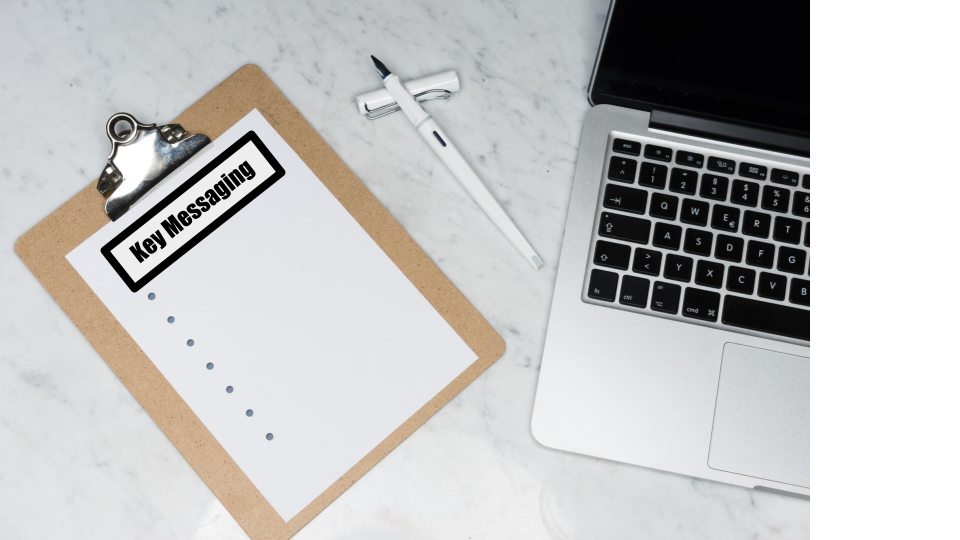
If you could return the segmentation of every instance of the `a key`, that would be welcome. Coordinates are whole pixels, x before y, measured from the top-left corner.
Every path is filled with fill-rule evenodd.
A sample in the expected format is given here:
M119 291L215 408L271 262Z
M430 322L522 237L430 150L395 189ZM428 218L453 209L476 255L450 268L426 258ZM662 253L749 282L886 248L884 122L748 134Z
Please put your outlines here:
M771 170L770 180L771 182L792 187L797 187L799 184L800 178L798 173L794 171L789 171L776 168Z
M704 155L681 150L678 150L676 154L676 163L679 165L683 165L696 168L702 168L704 161Z
M678 281L689 282L690 280L694 263L692 258L671 254L667 254L663 274L665 278Z
M729 178L711 174L704 174L702 180L700 190L700 196L704 198L720 201L725 201L727 193Z
M732 189L730 203L745 206L756 207L758 203L760 191L760 185L754 182L749 182L741 180L733 180Z
M640 167L639 184L659 189L664 189L666 185L666 178L667 166L648 162L643 162Z
M777 270L797 274L803 274L806 263L806 252L799 249L787 247L781 247L778 254L777 261Z
M767 176L767 167L744 162L739 165L739 175L748 178L760 180L765 180Z
M611 302L615 299L618 281L618 274L611 272L595 269L591 270L591 276L588 289L588 297Z
M774 260L775 248L773 244L751 240L747 244L746 263L752 266L756 266L766 268L772 268Z
M798 191L794 192L792 210L793 215L808 218L810 217L810 193Z
M698 173L685 169L679 168L675 168L671 170L669 190L672 191L692 195L696 194L696 189L698 177Z
M750 211L745 211L743 217L742 234L762 238L766 238L769 236L771 220L771 216L765 213Z
M805 228L804 241L804 246L805 246L809 248L810 246L810 228L811 224L812 223L808 222Z
M684 295L683 308L681 312L683 316L713 322L717 322L720 303L720 294L715 292L702 290L688 287Z
M779 216L774 219L773 235L773 239L781 242L793 244L800 244L802 223L798 220Z
M649 240L651 222L645 219L631 217L618 214L602 212L599 228L599 235L606 237L619 239L642 244L646 244Z
M715 229L730 232L736 232L739 226L740 210L736 208L720 205L714 205L713 215L711 225Z
M786 297L787 280L786 276L779 275L766 272L761 272L759 276L757 293L759 297L775 300L782 300Z
M673 159L673 153L671 149L664 147L648 144L645 148L644 153L644 158L651 159L662 161L669 162Z
M618 157L611 158L608 173L608 178L612 180L633 184L637 168L637 162L631 159Z
M800 186L804 189L810 189L810 174L804 174L803 177L802 182L802 186Z
M673 250L678 250L680 246L682 230L680 226L659 222L654 226L653 241L653 245L657 247L665 248Z
M614 184L607 184L605 189L603 207L639 214L645 214L648 192L644 190L630 188Z
M738 263L741 261L743 253L744 239L720 234L717 238L716 248L713 256L718 259Z
M729 266L726 287L728 291L750 295L753 293L756 278L756 274L755 270L734 266Z
M641 248L636 248L635 251L633 265L633 271L638 273L655 276L659 276L662 257L662 253L658 251Z
M681 288L679 285L656 281L653 287L653 292L651 296L650 308L656 311L674 314L678 312L681 292Z
M707 167L709 170L723 173L732 174L735 172L736 163L737 162L723 158L712 157L708 158Z
M740 297L733 295L726 295L724 301L722 323L728 325L808 341L810 337L810 311L783 305L764 302L753 299Z
M701 260L697 262L694 282L699 285L716 288L721 288L723 284L724 264L706 260Z
M805 306L810 306L810 281L805 279L793 278L791 281L791 286L789 296L789 302Z
M709 203L693 199L684 199L681 205L681 210L680 221L687 224L702 226L706 226L708 221Z
M763 193L760 206L764 209L784 213L787 211L787 207L789 203L789 190L776 186L766 185L763 189Z
M650 285L650 283L648 279L627 275L623 276L619 298L620 303L626 305L645 309Z
M652 194L650 209L650 215L658 218L670 220L675 220L679 204L679 197L656 192Z
M613 151L619 153L636 156L640 155L641 144L637 142L618 138L613 141Z
M624 270L628 269L631 248L626 245L603 241L598 241L596 245L594 257L594 264Z
M683 250L688 253L704 256L709 256L711 252L713 236L713 233L704 230L692 228L687 228L685 234Z

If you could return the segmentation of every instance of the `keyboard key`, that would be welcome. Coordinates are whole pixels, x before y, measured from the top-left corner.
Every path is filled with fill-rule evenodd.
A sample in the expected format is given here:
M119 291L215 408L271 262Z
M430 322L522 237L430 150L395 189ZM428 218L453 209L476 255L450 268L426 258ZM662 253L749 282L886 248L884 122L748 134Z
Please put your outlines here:
M709 174L704 174L700 190L700 196L704 198L721 201L726 201L728 185L728 178L721 176Z
M676 163L679 165L683 165L696 168L702 168L704 161L704 155L681 150L677 150Z
M674 168L671 172L669 190L690 195L694 195L696 192L698 173L686 169L678 168Z
M622 304L640 308L645 308L646 306L650 283L648 279L628 275L624 275L622 279L619 301Z
M810 217L810 193L798 191L794 193L792 211L793 215L808 218Z
M680 221L687 224L703 226L707 225L709 209L709 203L702 201L691 199L684 199L681 206L681 212Z
M776 300L783 300L786 295L787 280L786 276L779 275L766 272L761 272L759 278L757 294L761 297Z
M743 217L742 234L766 239L769 235L771 222L771 215L752 211L745 211Z
M619 139L614 139L613 146L613 151L618 153L636 156L640 155L641 144L637 142L618 138Z
M682 313L683 316L713 322L717 321L720 304L720 294L715 292L702 290L694 288L687 288L684 298Z
M694 262L692 258L671 254L667 254L663 274L665 278L678 281L689 282L691 277Z
M761 207L768 210L784 213L787 211L789 190L769 185L764 187L761 203Z
M681 289L679 285L656 281L654 285L651 299L650 308L655 311L676 314L678 310L680 301Z
M729 266L726 288L730 291L749 295L753 293L756 278L756 274L755 270L734 266Z
M721 288L723 283L724 265L716 262L705 260L699 260L697 264L694 282L699 285L717 288Z
M619 279L617 273L594 269L591 274L588 291L588 296L591 298L612 302L616 295L618 281Z
M767 176L767 167L765 166L757 165L743 162L739 165L739 175L748 178L760 180L765 180Z
M688 253L704 256L709 256L711 252L713 236L713 233L704 230L692 228L687 228L685 235L683 250Z
M667 166L659 164L645 162L641 164L640 171L639 184L659 189L664 189L666 185L666 176Z
M664 147L648 144L644 151L644 158L668 162L672 161L673 157L673 152L671 149Z
M810 306L810 284L809 280L797 278L793 278L791 281L791 286L789 296L789 302L805 306Z
M707 163L707 168L712 171L720 172L729 174L733 174L735 172L736 162L725 158L709 157Z
M614 184L607 184L605 189L603 207L639 214L645 214L648 192L644 190L630 188Z
M766 268L772 268L774 260L775 250L775 246L772 244L750 240L747 245L746 263L752 266L756 266Z
M800 249L785 247L781 247L777 259L777 270L797 274L803 274L806 264L806 252Z
M626 245L603 241L598 241L596 245L594 259L594 265L603 266L625 270L628 268L631 248Z
M675 220L677 214L679 203L679 197L668 195L661 193L654 193L651 200L650 213L651 216L669 220Z
M644 219L603 212L601 216L599 231L600 236L618 239L643 244L648 244L651 225L650 221Z
M740 215L740 210L736 208L720 205L715 205L714 208L711 226L715 229L731 232L736 232L738 228Z
M774 219L773 235L773 239L782 242L793 244L800 244L802 224L799 220L779 216Z
M730 202L736 204L745 206L756 207L759 201L760 185L754 182L749 182L741 180L734 180Z
M809 247L810 247L810 228L811 224L808 222L805 229L804 240L804 246Z
M802 184L802 188L805 189L810 189L810 174L805 174L803 175Z
M608 173L608 178L612 180L633 184L637 168L637 162L631 159L616 157L611 158Z
M638 273L655 276L659 276L662 257L662 253L658 251L641 248L636 248L635 251L633 266L633 271Z
M798 187L800 180L799 173L792 171L788 171L776 168L774 168L771 173L770 181L775 183L792 187Z
M680 226L663 223L656 223L654 228L653 241L653 246L674 250L678 250L680 246L682 230Z
M808 341L810 337L810 311L783 305L770 303L731 295L727 295L724 300L722 323L728 325Z
M715 258L722 260L739 263L742 259L744 243L743 239L736 237L729 236L720 234L717 238L717 242L714 254Z

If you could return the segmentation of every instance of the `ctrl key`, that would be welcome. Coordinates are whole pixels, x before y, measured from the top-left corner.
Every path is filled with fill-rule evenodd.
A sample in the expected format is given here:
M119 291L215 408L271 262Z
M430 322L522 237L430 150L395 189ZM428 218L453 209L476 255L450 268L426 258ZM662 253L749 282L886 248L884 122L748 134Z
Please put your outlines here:
M647 297L649 292L650 282L648 279L625 275L623 278L619 299L619 303L629 306L640 308L645 308L647 303Z
M612 302L615 300L619 277L616 273L596 269L592 270L589 284L588 295L591 298Z
M678 313L681 293L681 287L678 285L658 281L655 282L650 307L655 311L674 314Z

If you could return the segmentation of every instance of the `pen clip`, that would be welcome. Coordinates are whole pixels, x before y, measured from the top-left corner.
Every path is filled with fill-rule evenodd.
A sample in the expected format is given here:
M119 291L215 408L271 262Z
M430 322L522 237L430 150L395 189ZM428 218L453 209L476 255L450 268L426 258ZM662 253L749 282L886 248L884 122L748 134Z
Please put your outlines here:
M441 99L449 99L453 97L453 93L445 89L431 89L412 95L419 102ZM364 103L364 108L367 112L364 114L368 120L373 120L387 115L400 110L400 108L395 102L370 110Z

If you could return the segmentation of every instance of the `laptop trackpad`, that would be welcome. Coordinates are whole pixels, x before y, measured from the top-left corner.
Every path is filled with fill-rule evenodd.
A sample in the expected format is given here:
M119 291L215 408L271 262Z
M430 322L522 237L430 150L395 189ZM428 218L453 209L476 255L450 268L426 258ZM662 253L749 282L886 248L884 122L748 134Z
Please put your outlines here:
M713 469L809 488L809 439L810 423L809 400L809 358L791 355L729 343L724 348L708 463Z

